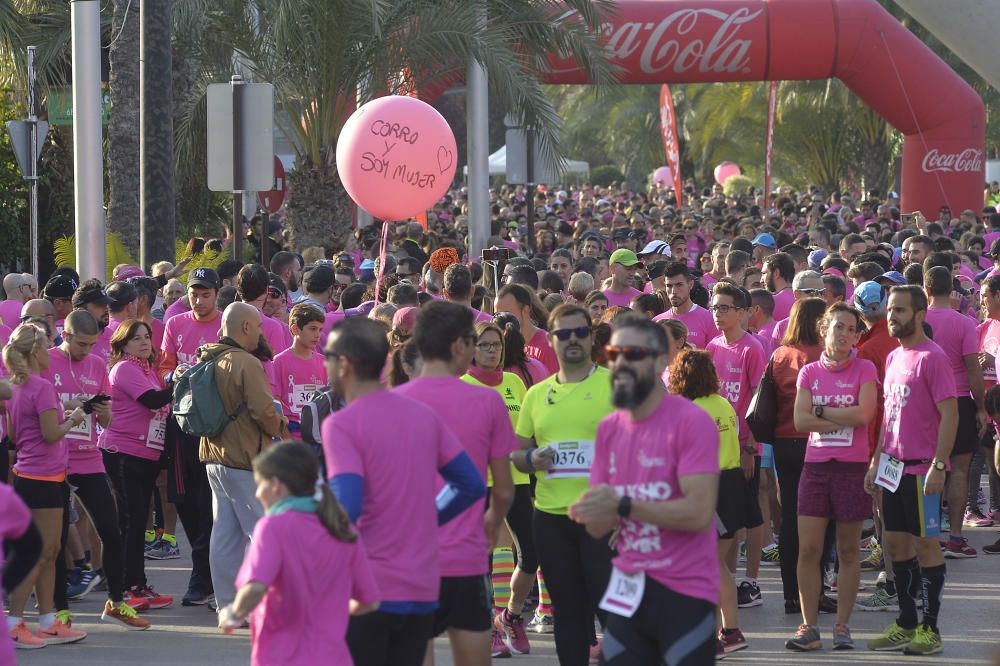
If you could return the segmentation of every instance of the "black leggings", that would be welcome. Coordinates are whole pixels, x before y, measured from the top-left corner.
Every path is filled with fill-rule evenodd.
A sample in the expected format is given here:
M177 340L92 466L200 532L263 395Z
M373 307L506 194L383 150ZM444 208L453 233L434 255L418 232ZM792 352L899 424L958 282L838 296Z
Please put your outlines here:
M191 548L192 569L188 584L188 591L197 594L209 594L213 592L209 555L209 546L213 523L212 494L208 481L206 466L198 458L199 438L184 434L172 416L167 422L168 482L168 501L173 501Z
M119 527L119 518L111 482L107 474L102 473L92 474L73 474L68 477L69 482L76 488L76 495L88 512L103 546L103 572L107 581L109 598L117 604L122 601L124 567L123 562L122 536Z
M151 497L160 468L159 461L144 459L124 453L112 453L106 450L103 453L106 470L115 490L118 502L120 531L122 535L124 554L124 588L129 589L136 586L146 586L144 566L144 538Z
M517 567L528 574L534 574L538 568L538 560L532 526L532 516L534 512L530 484L525 484L515 485L514 499L505 519L508 528L511 534L516 555Z
M565 516L535 510L533 518L534 537L540 565L545 573L545 581L552 599L556 649L560 666L587 666L589 659L589 647L594 641L593 617L596 613L602 625L606 625L607 613L597 608L609 581L611 569L611 551L605 539L598 540L589 536L584 527Z

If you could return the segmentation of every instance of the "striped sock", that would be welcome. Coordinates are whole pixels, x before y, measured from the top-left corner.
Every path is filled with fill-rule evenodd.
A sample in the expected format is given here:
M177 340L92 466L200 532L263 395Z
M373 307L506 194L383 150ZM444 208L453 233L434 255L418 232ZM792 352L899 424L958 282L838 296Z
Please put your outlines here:
M496 609L504 609L508 606L511 595L511 579L515 566L512 548L495 548L492 553L491 582L493 590L493 604Z
M552 613L551 599L543 575L542 570L539 568L536 575L539 591L539 603L535 613L542 615L551 615Z

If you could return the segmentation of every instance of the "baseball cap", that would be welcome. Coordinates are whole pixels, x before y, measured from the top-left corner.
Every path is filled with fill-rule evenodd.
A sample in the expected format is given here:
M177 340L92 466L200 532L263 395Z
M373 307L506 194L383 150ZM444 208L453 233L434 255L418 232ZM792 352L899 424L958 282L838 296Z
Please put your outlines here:
M631 230L623 227L619 227L613 231L612 239L620 239L629 238Z
M904 285L908 283L905 278L899 271L889 271L884 273L875 280L887 280L895 285Z
M621 248L614 251L609 260L609 265L620 264L627 267L634 266L641 263L637 257L636 253L626 248Z
M828 255L828 254L824 249L817 249L808 254L808 263L809 267L818 270L820 269L823 261Z
M341 253L336 256L333 261L334 265L349 264L352 266L354 265L354 258L351 254L347 253Z
M638 256L651 255L661 255L669 257L671 256L670 246L664 241L655 240L646 244L637 254Z
M279 275L268 272L269 280L269 291L273 289L282 295L287 295L287 288ZM270 296L274 297L271 293Z
M45 285L43 289L43 296L50 300L62 298L71 298L78 287L79 286L75 280L68 276L64 275L60 275L51 278Z
M121 268L117 273L114 281L123 281L129 278L145 276L144 270L136 266L129 265Z
M331 288L336 281L336 274L333 268L326 266L317 266L307 274L304 281L306 290L311 293L321 293Z
M752 241L753 246L761 245L771 249L777 249L776 242L773 236L768 233L760 233Z
M74 293L72 303L74 307L81 307L87 304L109 305L115 303L114 299L110 298L103 287L90 286L77 289Z
M107 295L115 301L111 305L115 306L117 309L121 309L138 298L137 290L130 284L123 282L116 281L109 285L105 290Z
M870 281L859 284L855 290L854 295L854 307L863 313L873 313L885 309L887 302L887 296L882 286L876 282Z
M514 220L509 220L506 224L507 228L510 229L517 229L518 227L518 222Z
M201 267L193 269L188 273L187 287L196 286L212 289L219 289L220 285L220 280L218 274L214 269Z
M411 333L415 324L415 318L419 308L413 307L403 307L396 311L393 316L392 323L392 327L400 329L407 333Z

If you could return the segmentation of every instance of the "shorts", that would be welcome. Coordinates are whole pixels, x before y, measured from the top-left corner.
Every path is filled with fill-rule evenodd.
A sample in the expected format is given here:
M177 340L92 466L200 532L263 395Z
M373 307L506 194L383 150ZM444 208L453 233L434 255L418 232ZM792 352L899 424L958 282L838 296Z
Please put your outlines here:
M871 517L872 498L864 491L864 480L869 464L860 462L835 461L804 463L798 487L798 515L822 518L844 523L861 522Z
M488 631L492 626L492 615L490 598L487 593L486 575L459 577L442 577L440 582L439 605L434 615L432 635L437 636L450 628L476 632Z
M631 619L609 612L599 663L604 666L648 666L652 664L669 664L673 666L700 666L714 663L716 647L715 605L707 601L675 592L647 576L642 600Z
M924 496L923 491L925 475L915 475L904 472L899 486L894 493L883 491L882 510L884 529L888 531L908 533L919 538L940 536L941 504L941 495Z
M67 509L69 496L69 487L65 482L37 480L14 475L13 488L18 495L30 509Z
M750 483L745 478L741 468L724 470L720 473L716 515L717 527L721 539L727 539L734 538L739 530L745 528L754 528L764 523L759 505L750 488Z
M774 463L773 448L773 444L761 443L761 469L773 469Z
M975 401L971 397L964 396L957 398L958 416L958 424L955 442L952 450L951 455L971 454L976 451L979 440L977 416Z
M752 478L747 480L755 505L759 494L759 486L760 472L762 464L762 456L754 456L754 472Z

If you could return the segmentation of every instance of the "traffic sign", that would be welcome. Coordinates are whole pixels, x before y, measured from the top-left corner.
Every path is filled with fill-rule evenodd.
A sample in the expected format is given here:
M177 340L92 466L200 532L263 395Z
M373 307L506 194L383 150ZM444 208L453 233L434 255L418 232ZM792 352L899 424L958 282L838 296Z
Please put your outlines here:
M263 191L274 187L273 158L274 153L273 126L274 87L266 83L244 83L235 76L233 83L209 84L207 92L208 188L213 191L244 192Z
M276 155L274 158L274 172L275 180L273 189L266 191L258 192L258 201L262 209L271 214L275 213L280 209L284 202L287 194L287 186L284 168L282 163Z
M6 122L12 148L18 165L24 179L32 179L35 175L35 166L43 148L49 125L47 121L37 121L37 152L33 160L29 159L30 151L30 130L28 121L11 120Z

